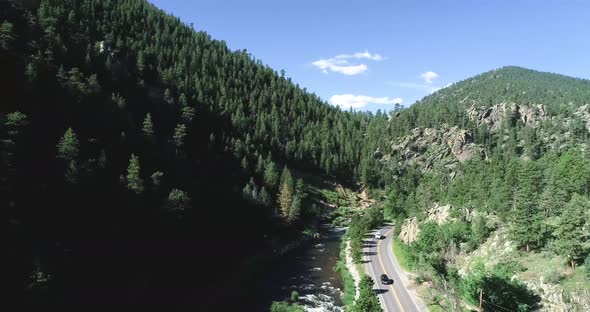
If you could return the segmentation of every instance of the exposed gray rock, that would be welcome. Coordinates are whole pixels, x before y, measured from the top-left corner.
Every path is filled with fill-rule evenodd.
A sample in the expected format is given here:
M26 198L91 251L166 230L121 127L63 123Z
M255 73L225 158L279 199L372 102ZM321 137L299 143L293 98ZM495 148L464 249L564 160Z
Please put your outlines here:
M419 227L418 222L416 217L414 217L406 220L404 224L401 226L401 230L399 236L399 237L404 243L409 244L417 239L417 237L419 233Z
M586 123L586 128L589 132L590 130L590 106L589 104L585 104L585 105L579 107L574 113L574 115L578 117L583 121Z
M483 146L473 143L472 134L467 130L456 127L449 127L446 123L437 128L416 128L412 130L410 134L392 143L392 154L396 154L400 156L401 160L406 163L419 165L423 171L429 171L435 167L445 167L452 170L458 162L462 162L475 158L484 159L485 155ZM381 157L382 161L388 161L390 157Z
M525 126L536 127L549 118L545 105L541 104L531 105L519 105L515 103L502 103L489 107L477 107L473 104L467 111L469 118L475 121L480 125L487 125L490 130L495 131L499 129L506 118L518 119L522 121Z
M451 205L444 205L442 206L438 204L435 204L432 208L428 210L427 215L427 219L428 221L432 221L440 225L448 221L449 221Z

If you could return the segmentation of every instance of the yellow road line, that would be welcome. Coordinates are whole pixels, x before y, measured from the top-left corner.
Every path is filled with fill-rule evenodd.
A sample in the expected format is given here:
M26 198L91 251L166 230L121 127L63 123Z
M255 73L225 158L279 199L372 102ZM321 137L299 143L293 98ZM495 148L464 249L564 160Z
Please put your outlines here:
M402 312L406 312L405 311L400 301L396 291L392 284L389 285L400 308ZM379 252L380 248L381 240L379 240L377 248L377 253L380 263L381 266L383 270L383 272L387 273L385 268L383 264L383 262L381 258L381 254ZM393 230L393 229L386 233L385 232L385 236L387 236L387 234Z

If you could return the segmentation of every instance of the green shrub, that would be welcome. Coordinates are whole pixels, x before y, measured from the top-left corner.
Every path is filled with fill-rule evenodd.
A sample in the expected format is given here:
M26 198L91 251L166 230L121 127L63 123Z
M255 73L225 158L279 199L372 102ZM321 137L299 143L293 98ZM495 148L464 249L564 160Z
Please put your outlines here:
M588 255L585 260L584 263L584 272L587 277L590 278L590 255Z
M563 273L554 268L553 268L544 274L543 278L546 283L555 284L559 284L560 281L564 279L564 277L565 277Z
M466 277L460 282L465 297L472 303L478 302L480 290L483 290L483 300L496 306L500 306L510 311L530 311L534 309L539 299L532 291L527 288L525 284L516 279L511 279L516 267L512 264L498 264L488 271L480 261Z
M294 303L299 301L299 296L298 292L294 290L293 292L292 290L291 297L291 302L295 302Z
M354 281L352 276L348 270L345 263L346 243L346 238L343 238L341 245L340 254L340 258L335 267L334 266L334 270L340 274L343 281L344 287L343 291L344 293L342 300L346 306L350 306L353 303L355 295L355 286Z

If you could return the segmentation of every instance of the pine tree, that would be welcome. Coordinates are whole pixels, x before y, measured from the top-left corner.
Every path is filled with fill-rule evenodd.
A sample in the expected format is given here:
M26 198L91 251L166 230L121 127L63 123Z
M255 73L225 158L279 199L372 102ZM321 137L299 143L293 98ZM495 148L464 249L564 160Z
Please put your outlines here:
M283 219L289 221L290 219L290 212L292 204L293 198L292 188L287 184L289 183L283 183L280 188L280 191L278 197L278 202L281 213L281 215Z
M291 206L288 213L289 213L288 218L288 222L292 223L297 221L299 219L301 212L301 207L302 201L300 196L295 195L292 200Z
M180 150L184 145L184 140L186 136L187 132L186 131L186 126L183 124L178 124L175 130L173 137L174 142L177 149L178 150Z
M565 256L570 263L571 267L575 269L575 263L580 258L583 253L583 247L586 240L583 228L585 224L585 215L590 209L590 204L587 199L577 194L574 194L569 202L565 207L562 213L561 218L555 233L557 249L561 255Z
M281 174L279 185L282 187L282 185L286 183L291 190L291 193L295 192L294 191L294 187L293 178L291 173L287 166L285 166Z
M152 118L150 113L147 113L145 118L143 122L143 126L142 130L145 135L147 136L151 136L154 134Z
M265 207L270 207L272 203L272 199L265 186L263 186L260 191L259 200L260 203Z
M13 24L6 20L1 23L0 25L0 46L3 50L7 50L10 49L15 38L15 35L13 30L14 28Z
M184 213L190 206L190 198L187 193L177 188L173 188L169 193L168 197L166 201L166 208L168 212L172 213L179 219L181 219Z
M186 123L188 126L192 122L195 116L195 110L193 107L185 106L182 109L181 117L184 123Z
M252 200L252 188L250 184L248 184L250 183L246 184L242 190L242 194L244 198L248 200Z
M6 116L6 120L5 125L8 129L8 134L12 136L17 136L20 131L28 124L27 116L19 111L15 111L15 112L7 114Z
M539 183L540 176L537 168L534 162L528 161L520 168L518 186L515 196L513 211L513 216L512 231L513 239L519 246L523 246L528 253L532 247L537 247L541 245L544 237L543 226L543 214L538 205Z
M78 158L79 148L79 142L75 133L72 128L68 128L61 139L57 146L57 157L63 159L67 161L75 160Z
M263 156L259 154L257 159L256 168L256 173L261 174L263 174L265 170L265 166Z
M267 163L266 168L265 166L264 181L265 187L266 185L269 190L276 190L279 181L278 172L277 172L275 163L271 161L271 162Z
M150 177L153 188L155 189L159 188L162 183L162 178L164 175L164 173L160 171L155 171Z
M137 194L141 194L144 190L143 181L140 176L140 165L139 158L133 154L132 154L129 162L129 166L128 166L126 179L127 183L127 188Z
M352 312L381 312L382 309L376 294L373 288L374 281L368 275L364 275L359 283L359 297L354 303L351 309Z

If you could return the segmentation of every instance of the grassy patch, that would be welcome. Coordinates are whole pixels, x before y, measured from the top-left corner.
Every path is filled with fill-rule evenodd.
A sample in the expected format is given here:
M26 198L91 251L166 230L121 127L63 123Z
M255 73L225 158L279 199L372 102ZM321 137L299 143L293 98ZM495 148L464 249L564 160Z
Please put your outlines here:
M415 261L409 249L409 247L398 238L395 238L393 241L392 247L394 254L397 259L400 266L406 271L412 272L415 268Z
M427 308L429 312L442 312L446 310L444 310L438 305L430 304L432 305L428 305Z
M358 273L359 271L359 275L362 276L366 274L365 269L365 267L363 263L357 263L356 265L355 263Z
M565 279L561 281L561 285L566 293L571 292L577 289L590 289L590 279L585 274L585 266L578 266L570 277Z
M340 255L339 260L334 268L336 272L340 274L343 281L344 288L343 302L348 308L353 305L355 294L355 287L353 278L351 274L346 266L346 238L343 237L340 248Z
M528 254L520 254L517 260L526 270L519 274L519 277L524 280L538 280L542 278L548 282L558 283L557 276L566 276L570 273L568 267L564 265L562 258L549 252L543 251L542 252L536 253L532 252Z

